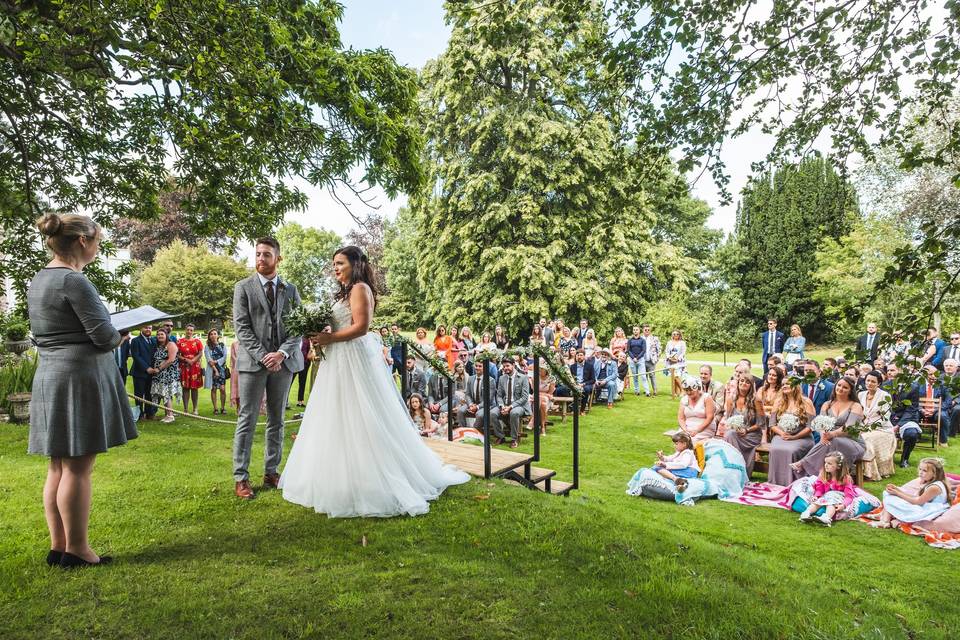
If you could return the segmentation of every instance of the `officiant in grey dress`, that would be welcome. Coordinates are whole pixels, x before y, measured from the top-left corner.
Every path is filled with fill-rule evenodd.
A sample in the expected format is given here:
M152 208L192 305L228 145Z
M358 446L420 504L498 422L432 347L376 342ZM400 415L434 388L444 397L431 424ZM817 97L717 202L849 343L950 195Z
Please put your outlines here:
M238 345L237 365L239 389L238 418L233 447L235 494L242 499L252 499L255 495L249 482L249 468L253 439L261 401L266 392L267 424L266 428L264 489L276 489L279 483L279 467L282 457L284 412L293 376L304 367L299 335L288 335L283 320L302 301L295 286L279 278L277 270L281 258L279 241L270 237L257 239L255 248L256 273L234 285L233 317Z
M44 509L51 542L46 564L67 568L104 564L112 560L107 556L100 556L90 548L87 536L92 492L91 476L96 456L138 435L114 352L122 340L95 288L82 272L83 268L96 260L101 234L99 226L88 216L49 213L36 223L54 254L53 260L33 278L26 298L31 329L38 349L38 366L32 388L28 453L50 457L43 495Z

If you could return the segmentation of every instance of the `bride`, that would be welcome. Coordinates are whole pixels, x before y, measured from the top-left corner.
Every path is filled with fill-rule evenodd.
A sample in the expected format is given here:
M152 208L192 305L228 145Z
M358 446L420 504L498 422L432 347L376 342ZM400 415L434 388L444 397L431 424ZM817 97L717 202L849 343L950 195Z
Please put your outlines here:
M469 475L444 463L426 446L412 422L390 372L383 366L382 347L377 337L368 332L376 301L372 271L367 256L356 246L347 246L334 253L333 268L340 287L334 299L332 331L312 336L317 345L325 347L325 359L320 365L300 427L279 483L284 499L334 517L415 515L429 512L428 501L437 498L447 486L468 482Z

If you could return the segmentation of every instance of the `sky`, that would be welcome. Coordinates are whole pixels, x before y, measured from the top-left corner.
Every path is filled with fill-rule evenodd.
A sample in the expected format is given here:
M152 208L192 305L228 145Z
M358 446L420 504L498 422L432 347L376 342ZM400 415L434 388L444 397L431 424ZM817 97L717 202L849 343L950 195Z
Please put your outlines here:
M360 49L385 48L391 51L400 63L418 69L445 50L450 31L444 20L442 1L436 0L341 0L345 6L340 31L344 46ZM726 142L721 153L731 179L729 188L734 197L733 202L725 206L721 204L720 194L709 175L704 175L691 185L694 196L707 201L713 213L707 225L728 232L734 230L737 196L749 177L751 163L764 157L772 144L772 138L759 132L752 132ZM344 236L355 224L349 212L323 189L317 189L305 182L298 182L298 186L309 196L309 203L306 211L289 214L285 219L309 226L324 227ZM406 203L405 196L391 201L381 190L374 190L378 213L392 219L398 209ZM370 210L341 192L340 196L349 202L354 213L361 217Z

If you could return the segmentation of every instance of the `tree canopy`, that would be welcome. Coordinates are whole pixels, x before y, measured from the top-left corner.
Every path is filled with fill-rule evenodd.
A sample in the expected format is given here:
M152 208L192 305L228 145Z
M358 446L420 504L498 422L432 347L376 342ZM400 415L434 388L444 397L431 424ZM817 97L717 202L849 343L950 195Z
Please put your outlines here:
M236 282L249 275L251 271L246 265L229 257L214 254L204 247L189 247L180 241L176 241L158 253L153 263L144 269L139 279L139 292L142 303L154 306L168 313L183 314L184 319L199 323L224 322L232 317L233 288Z
M113 2L0 2L0 189L16 191L25 206L2 213L31 221L43 207L88 211L109 229L117 218L156 218L160 213L159 199L171 171L186 196L180 205L192 229L202 237L224 232L235 238L252 238L273 228L288 211L305 205L305 195L291 184L294 176L328 187L350 183L351 172L360 166L366 184L382 186L388 194L417 189L423 181L420 162L421 136L412 121L418 91L414 72L399 65L386 50L359 51L343 48L337 26L343 7L332 0L252 1L243 3L199 0L148 3L124 0ZM10 250L14 260L36 253L36 233L27 233Z
M303 226L297 223L288 222L280 227L275 234L280 244L282 259L279 266L280 276L296 285L303 299L307 301L314 301L333 291L332 253L341 245L341 237L332 231Z

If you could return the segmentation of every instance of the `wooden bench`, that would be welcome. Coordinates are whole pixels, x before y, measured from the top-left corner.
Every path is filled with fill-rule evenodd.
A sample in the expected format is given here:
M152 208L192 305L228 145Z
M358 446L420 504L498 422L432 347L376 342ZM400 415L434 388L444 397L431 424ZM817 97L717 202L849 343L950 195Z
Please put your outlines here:
M756 451L757 459L754 464L753 470L766 475L769 471L769 459L770 443L763 443L757 447ZM856 485L862 487L864 482L864 464L863 460L857 460L854 471L854 478Z

